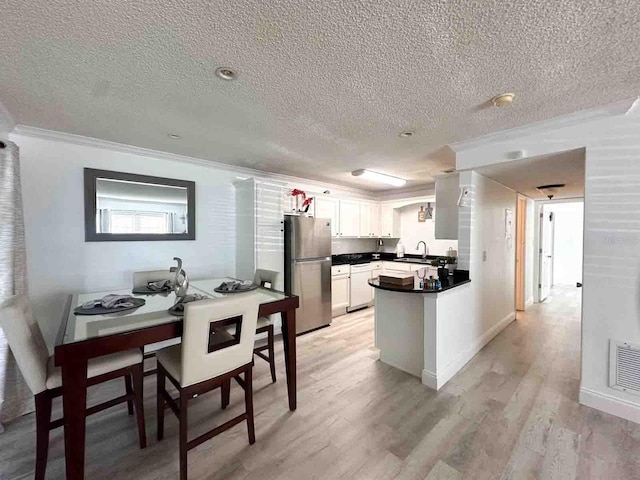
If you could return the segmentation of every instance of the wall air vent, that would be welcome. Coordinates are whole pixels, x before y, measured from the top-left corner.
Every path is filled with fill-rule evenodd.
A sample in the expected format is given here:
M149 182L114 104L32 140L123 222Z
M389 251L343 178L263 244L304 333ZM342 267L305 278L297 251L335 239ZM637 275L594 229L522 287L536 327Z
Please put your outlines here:
M610 362L609 386L615 389L624 391L633 394L640 395L640 346L618 341L610 340Z

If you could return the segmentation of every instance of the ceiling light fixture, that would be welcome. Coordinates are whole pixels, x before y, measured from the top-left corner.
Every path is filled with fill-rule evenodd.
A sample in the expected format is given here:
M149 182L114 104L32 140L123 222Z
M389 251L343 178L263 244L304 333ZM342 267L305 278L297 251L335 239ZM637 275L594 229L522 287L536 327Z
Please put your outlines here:
M216 69L215 74L220 78L228 81L236 79L237 75L235 71L227 67L221 67Z
M515 93L503 93L492 98L491 101L494 106L498 107L502 107L511 105L515 97Z
M399 136L403 138L407 138L413 136L414 134L414 132L412 131L404 131L399 134Z
M402 186L406 184L406 180L404 179L388 175L372 171L365 169L359 169L351 172L353 176L360 177L366 179L388 184L394 186L398 187Z
M547 185L537 186L536 189L546 196L551 200L559 191L560 189L565 187L567 185L565 184L551 184Z
M180 139L181 137L180 135L172 133L168 133L167 136L172 139Z

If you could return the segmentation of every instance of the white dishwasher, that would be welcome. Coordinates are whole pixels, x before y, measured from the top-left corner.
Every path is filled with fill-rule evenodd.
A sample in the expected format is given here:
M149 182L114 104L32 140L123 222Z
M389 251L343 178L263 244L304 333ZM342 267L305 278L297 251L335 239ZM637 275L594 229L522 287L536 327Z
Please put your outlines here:
M350 299L348 311L351 311L363 307L368 306L372 303L374 296L374 289L367 283L371 278L373 267L370 263L351 265L350 272Z

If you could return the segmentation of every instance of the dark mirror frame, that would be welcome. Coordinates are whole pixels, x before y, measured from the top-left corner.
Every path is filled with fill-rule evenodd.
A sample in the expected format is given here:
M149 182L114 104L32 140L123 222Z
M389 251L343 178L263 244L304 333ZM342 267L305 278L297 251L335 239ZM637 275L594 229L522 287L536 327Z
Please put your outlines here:
M195 240L195 220L196 216L195 193L195 182L121 172L108 171L88 168L84 168L84 199L85 221L85 242L116 241L162 241L185 240ZM97 233L96 224L96 182L98 178L102 178L152 184L187 188L187 234L123 234Z

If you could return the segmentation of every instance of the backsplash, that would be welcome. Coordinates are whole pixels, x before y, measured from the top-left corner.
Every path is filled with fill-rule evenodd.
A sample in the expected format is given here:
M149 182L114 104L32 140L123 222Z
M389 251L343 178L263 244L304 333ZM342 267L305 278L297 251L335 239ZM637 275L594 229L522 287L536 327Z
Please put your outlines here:
M334 255L351 253L372 252L378 251L377 248L377 239L359 238L332 238L332 254Z

